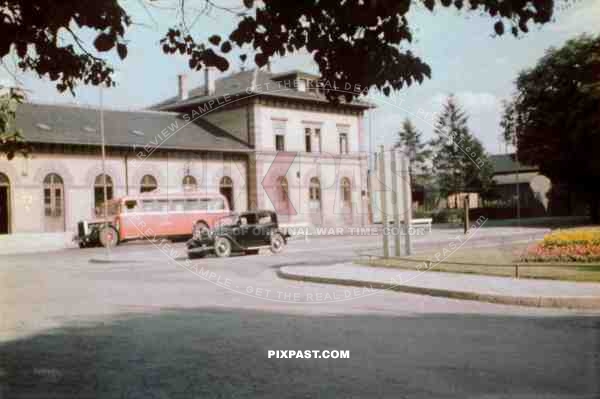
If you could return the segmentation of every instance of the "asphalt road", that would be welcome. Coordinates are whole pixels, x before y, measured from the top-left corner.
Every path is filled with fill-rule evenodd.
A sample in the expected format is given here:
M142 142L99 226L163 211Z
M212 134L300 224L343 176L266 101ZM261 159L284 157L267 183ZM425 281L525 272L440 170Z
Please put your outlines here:
M103 249L72 250L38 255L0 257L0 398L221 398L285 397L412 398L519 397L526 398L600 398L600 315L561 310L542 310L385 292L351 292L351 297L336 297L343 287L299 283L276 279L275 267L291 263L327 264L351 259L356 248L375 250L380 244L380 237L330 237L291 243L283 255L200 259L186 264L181 245L134 244L117 248L111 258L117 263L89 263L90 258L102 258ZM350 359L268 359L268 350L326 350L349 350ZM524 233L500 229L490 230L472 239L467 245L504 245L536 235L533 230ZM432 238L417 239L417 250L452 239L453 232L443 232Z

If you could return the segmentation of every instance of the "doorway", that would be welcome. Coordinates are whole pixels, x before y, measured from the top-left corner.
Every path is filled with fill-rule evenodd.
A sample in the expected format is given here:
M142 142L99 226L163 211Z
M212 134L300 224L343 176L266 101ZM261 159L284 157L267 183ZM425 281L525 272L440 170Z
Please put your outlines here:
M0 173L0 234L6 234L10 233L10 182L8 178L4 173Z
M44 211L45 221L44 219L45 232L65 232L64 207L64 186L62 178L58 174L50 173L44 180L44 187L43 191L44 201Z
M230 210L234 210L233 191L233 182L231 178L227 176L224 176L221 180L220 182L219 189L220 194L224 196L227 200L229 205Z

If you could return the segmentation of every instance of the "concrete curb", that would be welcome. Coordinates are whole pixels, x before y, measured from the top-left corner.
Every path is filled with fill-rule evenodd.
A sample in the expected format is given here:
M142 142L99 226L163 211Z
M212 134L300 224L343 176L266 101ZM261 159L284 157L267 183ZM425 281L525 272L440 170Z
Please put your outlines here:
M123 264L140 263L144 263L143 261L137 260L117 259L108 259L94 258L90 258L88 263L105 264Z
M546 308L600 309L600 297L592 297L588 296L576 297L543 297L521 296L512 296L480 293L404 285L397 285L389 283L374 282L327 277L311 276L296 274L284 269L289 269L293 267L280 267L277 271L277 276L283 279L336 285L362 287L408 293L464 300L469 300L499 304Z

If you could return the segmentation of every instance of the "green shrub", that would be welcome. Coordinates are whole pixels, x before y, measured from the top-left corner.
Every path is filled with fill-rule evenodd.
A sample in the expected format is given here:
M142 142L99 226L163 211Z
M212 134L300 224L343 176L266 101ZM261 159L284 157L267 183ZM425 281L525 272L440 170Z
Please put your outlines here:
M419 219L420 218L433 218L433 215L434 211L421 208L417 208L413 213L413 218Z
M433 212L432 215L433 223L443 223L458 224L462 224L464 219L464 213L462 209L447 209L443 208L445 209L440 209Z

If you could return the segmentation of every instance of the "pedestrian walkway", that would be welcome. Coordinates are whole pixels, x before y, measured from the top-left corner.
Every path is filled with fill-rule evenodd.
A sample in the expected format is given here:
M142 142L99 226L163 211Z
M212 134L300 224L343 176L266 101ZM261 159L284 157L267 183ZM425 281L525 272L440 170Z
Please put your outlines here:
M378 288L404 292L505 304L541 307L558 307L592 309L600 309L600 284L547 280L519 279L512 278L451 273L362 266L347 263L326 266L282 266L277 273L281 278L322 283Z
M73 242L73 232L60 232L58 233L21 233L0 235L0 255L7 255L33 253L53 251L61 250L67 248L74 248L78 246Z

